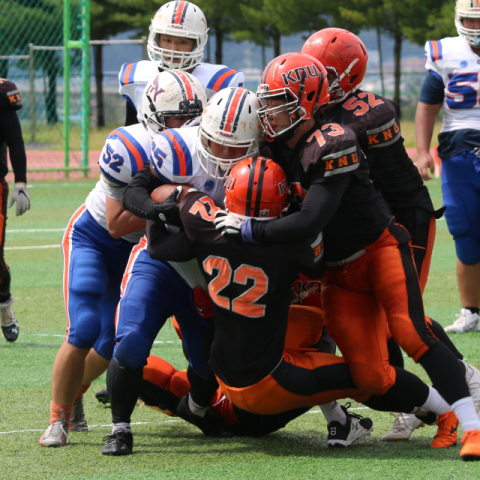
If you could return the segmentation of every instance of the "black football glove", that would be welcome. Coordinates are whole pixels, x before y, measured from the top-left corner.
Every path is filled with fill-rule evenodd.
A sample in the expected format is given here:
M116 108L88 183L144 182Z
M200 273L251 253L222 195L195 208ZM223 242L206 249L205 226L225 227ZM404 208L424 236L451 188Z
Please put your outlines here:
M179 204L177 200L179 195L182 190L182 186L178 186L162 203L154 203L153 209L155 212L155 221L160 222L166 223L173 226L182 227L182 223L180 217Z

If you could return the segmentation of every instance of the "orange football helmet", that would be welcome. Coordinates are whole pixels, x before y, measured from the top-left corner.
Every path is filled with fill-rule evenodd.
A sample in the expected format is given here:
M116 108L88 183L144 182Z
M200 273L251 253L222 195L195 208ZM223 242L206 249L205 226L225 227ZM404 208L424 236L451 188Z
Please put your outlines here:
M353 93L362 86L367 66L368 56L366 48L362 41L354 34L350 31L338 28L326 28L315 33L309 37L302 48L302 52L312 56L322 63L328 72L329 82L329 91L331 99L330 103L335 103L345 98L348 93Z
M270 220L278 217L287 209L288 189L286 175L282 168L272 160L262 156L255 155L244 159L233 167L225 183L225 206L227 211L234 214L243 219L254 218L261 220Z
M321 106L329 102L327 73L322 64L316 59L308 55L300 53L289 53L277 57L268 64L263 73L261 83L257 90L257 97L264 101L273 100L285 100L284 104L273 106L265 105L259 110L258 115L262 123L263 129L269 137L278 137L289 131L294 131L295 127L305 120L312 118ZM279 129L271 124L269 117L286 111L290 114L290 125Z

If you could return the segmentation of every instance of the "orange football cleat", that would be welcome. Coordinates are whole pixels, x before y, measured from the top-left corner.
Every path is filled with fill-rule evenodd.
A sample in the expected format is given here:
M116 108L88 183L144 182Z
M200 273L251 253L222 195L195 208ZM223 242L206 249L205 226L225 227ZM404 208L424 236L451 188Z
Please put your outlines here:
M446 448L456 444L457 440L458 419L452 410L443 414L437 418L436 424L438 428L437 432L432 442L431 447L434 448ZM480 450L480 444L479 446L479 452Z
M461 441L462 447L460 454L461 459L465 461L480 461L480 430L470 430L465 432Z

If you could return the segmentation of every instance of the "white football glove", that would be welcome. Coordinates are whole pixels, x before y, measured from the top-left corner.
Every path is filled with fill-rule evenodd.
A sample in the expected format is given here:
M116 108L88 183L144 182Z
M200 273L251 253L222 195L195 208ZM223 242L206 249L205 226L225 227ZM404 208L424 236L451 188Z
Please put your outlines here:
M24 214L28 210L30 209L31 202L27 191L27 187L26 183L20 182L15 183L15 187L11 197L11 199L7 207L10 208L16 203L16 216L20 216Z
M241 239L241 227L243 220L232 214L228 212L223 210L218 210L215 214L214 224L216 229L221 231L221 235L225 236Z

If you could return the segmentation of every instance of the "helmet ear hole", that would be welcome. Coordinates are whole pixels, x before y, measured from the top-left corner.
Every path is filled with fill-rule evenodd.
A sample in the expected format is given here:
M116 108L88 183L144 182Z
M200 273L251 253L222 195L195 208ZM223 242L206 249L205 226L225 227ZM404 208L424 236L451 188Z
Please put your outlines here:
M335 41L337 40L337 37L334 37L331 42L332 44L336 42Z
M349 83L352 84L354 83L358 75L353 75L350 80Z
M307 99L309 102L312 101L316 93L315 91L311 91L307 96Z

